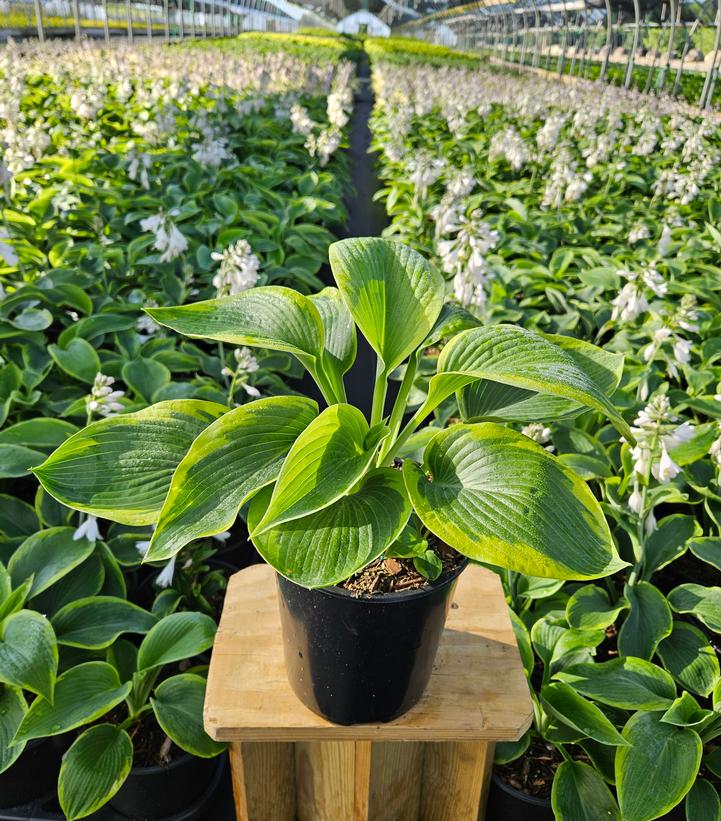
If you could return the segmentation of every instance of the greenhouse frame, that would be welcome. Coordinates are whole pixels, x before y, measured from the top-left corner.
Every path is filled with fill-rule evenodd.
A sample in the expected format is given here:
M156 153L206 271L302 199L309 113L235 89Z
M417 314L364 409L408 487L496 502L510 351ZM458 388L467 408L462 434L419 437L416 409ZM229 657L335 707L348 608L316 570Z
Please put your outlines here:
M721 0L0 0L0 821L721 821Z

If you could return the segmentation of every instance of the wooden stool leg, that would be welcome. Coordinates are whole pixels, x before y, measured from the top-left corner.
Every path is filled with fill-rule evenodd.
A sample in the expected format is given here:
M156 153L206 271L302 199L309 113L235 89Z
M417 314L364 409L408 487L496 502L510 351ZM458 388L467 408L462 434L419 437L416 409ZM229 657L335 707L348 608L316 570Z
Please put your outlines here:
M354 792L355 744L351 741L333 741L323 742L296 742L295 751L297 814L299 821L349 821L354 818Z
M235 742L230 745L230 757L237 821L294 821L296 816L295 760L293 743L267 742Z
M299 821L418 821L420 804L423 751L422 743L404 742L296 742L297 813Z
M494 754L494 743L472 742L429 742L424 744L424 759L420 815L421 821L483 821Z
M357 755L356 766L356 783L357 805L361 810L359 817L363 821L418 821L421 797L423 753L424 744L419 742L366 742L356 744Z

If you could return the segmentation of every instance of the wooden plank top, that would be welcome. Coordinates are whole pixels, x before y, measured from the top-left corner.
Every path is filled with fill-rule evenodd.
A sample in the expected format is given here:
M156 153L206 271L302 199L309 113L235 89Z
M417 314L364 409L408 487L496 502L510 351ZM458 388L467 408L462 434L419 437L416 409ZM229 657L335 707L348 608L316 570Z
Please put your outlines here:
M406 741L517 740L532 723L532 704L500 581L496 575L478 566L469 566L459 578L429 685L419 703L403 716L386 724L336 725L311 712L295 696L286 678L274 570L266 565L254 565L234 575L229 582L224 608L212 653L204 711L205 729L212 738L222 741L268 741L335 740Z

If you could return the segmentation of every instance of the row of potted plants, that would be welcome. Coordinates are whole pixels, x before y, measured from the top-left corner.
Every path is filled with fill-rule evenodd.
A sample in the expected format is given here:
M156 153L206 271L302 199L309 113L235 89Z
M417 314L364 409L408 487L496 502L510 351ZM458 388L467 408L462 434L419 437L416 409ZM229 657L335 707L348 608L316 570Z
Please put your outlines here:
M517 744L498 746L496 813L510 813L504 797L509 788L525 806L518 817L653 819L682 808L691 820L719 817L719 665L717 649L720 553L721 373L719 366L719 286L718 115L588 82L562 86L538 77L457 68L376 64L374 75L377 102L373 128L385 186L381 195L393 220L387 232L431 255L446 275L449 295L487 325L515 322L528 329L601 345L617 378L609 394L631 425L635 443L592 412L575 413L513 389L500 396L470 385L436 411L436 425L490 418L510 423L587 479L600 503L621 558L629 564L600 583L551 580L513 571L502 573L535 705L534 728ZM432 364L412 384L418 405L433 393Z
M107 423L160 402L179 409L199 433L203 423L261 395L282 397L294 393L291 378L302 374L287 352L252 351L173 337L142 311L142 307L244 292L257 284L316 292L334 230L343 223L347 170L341 153L351 108L353 68L336 44L315 43L304 52L286 53L282 38L260 45L241 41L157 49L57 44L10 46L0 55L0 294L0 741L0 807L55 796L66 818L84 818L108 803L121 817L158 818L192 812L203 818L203 804L218 780L223 749L202 730L202 710L208 659L228 573L250 559L238 530L191 542L180 557L140 566L152 537L151 520L140 515L107 527L55 500L28 473L87 422Z

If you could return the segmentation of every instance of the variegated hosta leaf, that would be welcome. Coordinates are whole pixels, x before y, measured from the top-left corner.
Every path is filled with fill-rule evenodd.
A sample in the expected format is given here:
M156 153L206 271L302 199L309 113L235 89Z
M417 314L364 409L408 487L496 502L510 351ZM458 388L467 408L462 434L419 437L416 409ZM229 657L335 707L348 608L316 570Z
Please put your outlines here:
M563 418L575 416L587 408L583 405L563 397L539 393L510 385L483 379L469 384L459 392L459 408L464 421L496 420L526 422L554 421ZM610 352L589 343L568 336L548 334L543 336L563 349L607 397L611 396L620 382L624 359L623 355Z
M509 324L468 329L460 333L449 342L440 355L436 373L430 381L428 397L423 408L429 413L451 394L478 379L485 379L525 390L562 397L605 414L629 441L634 441L630 428L613 406L604 392L580 361L558 345L539 335Z
M279 286L265 286L247 290L237 295L175 307L149 308L145 311L159 323L192 338L202 338L293 353L309 370L314 370L323 348L324 330L319 311L309 298L291 289Z
M455 425L437 435L426 448L424 469L409 461L404 462L404 478L415 510L426 526L440 538L466 556L530 575L566 579L596 578L610 574L625 565L616 554L608 526L598 503L584 482L528 437L493 423Z
M420 345L434 326L441 310L444 298L444 282L442 276L417 252L399 243L379 238L352 238L332 244L329 249L329 258L337 285L358 327L384 363L385 372L389 373Z
M441 311L433 327L422 344L422 348L430 347L443 339L449 338L464 330L481 325L481 321L467 310L456 303L448 302L443 304Z
M324 348L321 360L321 366L332 385L337 396L341 397L345 395L343 387L343 375L349 370L356 358L356 329L351 315L337 288L327 287L317 294L308 297L320 314L324 330Z
M328 408L309 424L292 446L282 466L264 517L250 533L256 535L282 523L305 516L327 506L347 493L360 479L372 463L379 442L389 432L385 426L379 425L370 430L362 411L348 404L338 404Z
M406 494L401 473L393 468L379 468L369 472L358 489L319 511L280 525L252 538L260 554L281 574L304 587L322 587L332 585L347 578L383 553L396 539L404 527L411 513L411 506ZM249 511L249 528L254 530L264 513L272 492L267 487L252 500Z
M145 525L155 522L165 500L173 473L194 440L208 425L227 411L227 407L213 402L189 399L164 401L137 412L97 421L70 437L33 471L47 492L69 507L124 524Z
M226 413L199 435L175 471L146 559L155 560L171 557L190 541L227 530L234 522L240 508L253 492L276 479L286 456L297 438L316 416L318 408L315 402L303 397L281 396L261 399Z

